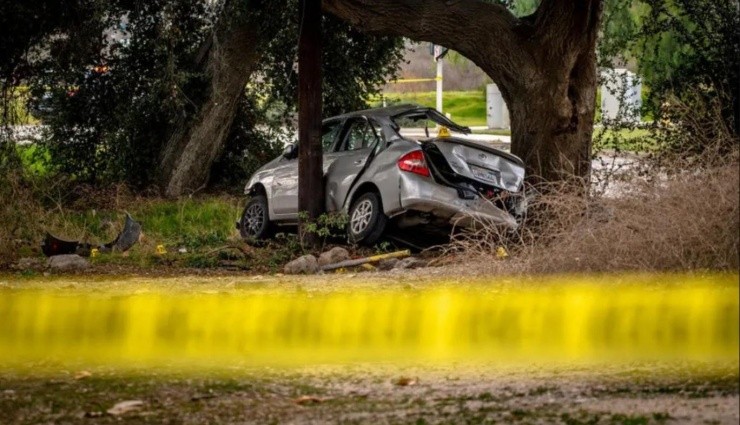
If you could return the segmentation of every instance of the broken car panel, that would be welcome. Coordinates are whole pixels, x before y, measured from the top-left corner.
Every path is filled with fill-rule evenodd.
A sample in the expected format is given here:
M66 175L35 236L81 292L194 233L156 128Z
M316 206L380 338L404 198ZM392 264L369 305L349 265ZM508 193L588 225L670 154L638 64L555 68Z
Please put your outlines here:
M85 242L64 240L47 232L41 247L44 254L48 257L67 254L77 254L83 256L89 256L92 249L97 249L101 252L124 252L130 249L139 239L141 235L141 225L137 222L127 213L123 229L114 240L108 243L96 246L92 244Z

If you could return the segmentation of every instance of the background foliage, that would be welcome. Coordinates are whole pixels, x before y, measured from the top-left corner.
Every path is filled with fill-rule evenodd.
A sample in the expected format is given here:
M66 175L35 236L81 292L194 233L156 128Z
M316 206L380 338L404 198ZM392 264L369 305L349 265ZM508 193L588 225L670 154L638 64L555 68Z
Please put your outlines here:
M297 1L290 0L280 14L267 17L283 26L277 35L266 44L259 68L245 90L229 142L221 159L213 166L213 179L228 188L241 183L257 168L276 156L286 143L294 142L298 97L297 49L300 20ZM367 108L370 100L378 95L386 80L395 78L399 63L403 58L403 38L368 35L331 16L324 16L322 28L323 34L323 116L328 117L349 111Z
M643 81L643 89L647 90L642 115L655 119L653 136L663 153L686 156L701 154L707 148L706 139L724 140L718 148L726 153L737 146L740 127L740 7L736 0L721 1L703 0L606 0L605 5L603 33L599 43L600 67L625 66L634 68ZM718 125L704 126L703 134L695 134L696 125L687 121L687 108L698 120L713 121Z
M251 18L266 29L279 26L278 36L264 41L262 60L245 91L226 149L214 168L213 181L240 180L276 153L291 136L297 97L296 55L299 25L298 1L274 2L267 7L255 1L238 3L244 10L228 10L221 15L220 9L224 4L204 1L160 0L137 2L125 0L82 0L75 2L50 2L41 21L10 41L1 49L18 60L3 65L3 75L10 75L3 87L29 85L31 89L31 109L42 118L48 130L42 143L48 153L49 167L87 183L125 182L136 187L146 187L154 182L160 152L173 127L196 112L203 100L207 83L203 73L202 52L219 19L238 19L241 13L257 14ZM386 78L392 77L401 58L402 40L397 38L369 36L332 17L324 17L324 24L324 100L326 116L364 107L368 98L377 93ZM35 12L15 5L12 15L31 17Z

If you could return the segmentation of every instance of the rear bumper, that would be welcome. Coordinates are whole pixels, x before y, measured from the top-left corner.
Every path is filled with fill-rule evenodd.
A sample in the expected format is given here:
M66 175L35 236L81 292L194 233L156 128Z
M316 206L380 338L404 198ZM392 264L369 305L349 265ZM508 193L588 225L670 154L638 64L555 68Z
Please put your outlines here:
M502 225L514 229L518 227L517 219L508 212L497 207L491 202L480 197L469 200L460 198L456 189L439 184L429 178L409 173L400 173L400 203L403 209L424 212L449 221L453 225L465 227L471 227L477 224L484 224Z

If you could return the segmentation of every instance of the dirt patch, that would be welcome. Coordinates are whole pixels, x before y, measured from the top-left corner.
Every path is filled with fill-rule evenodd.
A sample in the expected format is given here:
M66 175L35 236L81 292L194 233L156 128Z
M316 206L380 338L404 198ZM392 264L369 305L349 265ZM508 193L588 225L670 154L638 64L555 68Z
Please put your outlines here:
M117 423L120 419L140 423L320 423L325 422L358 423L526 423L611 424L694 423L737 424L739 403L737 375L699 376L685 370L671 370L670 374L644 375L645 370L621 370L501 371L483 370L460 372L453 368L439 369L375 367L334 367L294 371L256 370L209 376L170 375L153 370L133 375L120 375L113 371L97 370L82 374L71 371L47 378L0 375L0 415L11 423ZM139 400L143 402L137 409L116 417L105 412L116 404L126 400Z

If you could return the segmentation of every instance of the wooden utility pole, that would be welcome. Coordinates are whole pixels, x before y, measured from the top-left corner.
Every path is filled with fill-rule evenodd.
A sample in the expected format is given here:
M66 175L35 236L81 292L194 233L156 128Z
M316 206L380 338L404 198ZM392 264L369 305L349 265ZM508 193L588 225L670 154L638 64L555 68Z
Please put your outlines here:
M299 83L299 134L299 179L298 184L299 190L298 203L299 211L307 213L307 222L315 222L324 211L325 201L323 182L321 132L322 100L322 79L321 70L322 56L321 33L321 0L299 0L299 25L300 29L298 55ZM301 219L299 232L306 244L315 245L318 241L317 234L305 232L306 219Z

